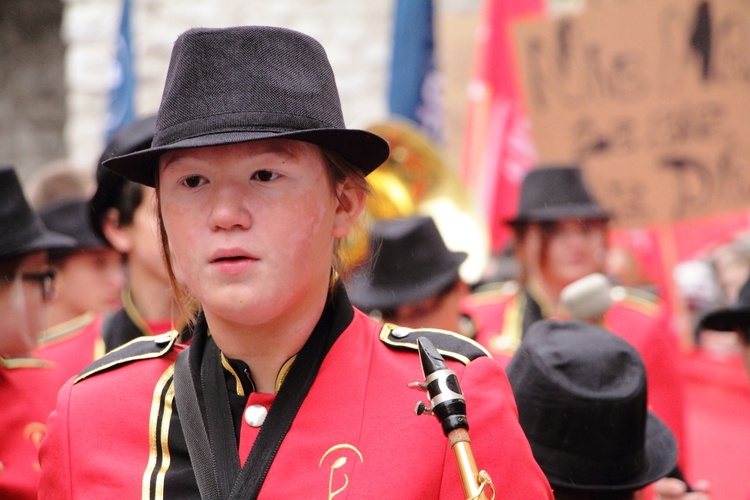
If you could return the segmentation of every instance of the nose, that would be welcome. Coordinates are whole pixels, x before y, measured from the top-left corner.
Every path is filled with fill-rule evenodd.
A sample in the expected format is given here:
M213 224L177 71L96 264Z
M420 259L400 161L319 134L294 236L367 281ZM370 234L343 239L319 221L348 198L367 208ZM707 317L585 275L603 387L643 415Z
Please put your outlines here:
M235 186L226 186L214 191L214 195L210 213L210 222L213 230L249 229L252 223L252 219L250 211L247 205L247 194L241 187Z

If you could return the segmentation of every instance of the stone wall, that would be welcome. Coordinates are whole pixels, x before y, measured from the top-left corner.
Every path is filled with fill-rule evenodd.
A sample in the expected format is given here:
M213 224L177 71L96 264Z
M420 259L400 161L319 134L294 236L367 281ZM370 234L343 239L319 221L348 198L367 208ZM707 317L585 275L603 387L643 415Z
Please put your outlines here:
M17 164L25 178L48 161L65 158L79 168L92 170L103 146L108 93L113 77L114 42L118 29L122 0L1 0L0 8L0 162ZM243 24L262 24L283 26L309 33L325 46L337 77L346 121L349 127L364 127L386 118L387 83L391 49L392 12L395 0L362 1L348 0L221 0L131 0L137 79L136 111L139 116L154 112L158 107L173 40L185 29L196 26L216 27ZM475 26L481 0L435 0L439 63L444 71L446 149L452 163L457 165L463 134L467 81L470 74Z
M60 28L63 6L60 0L1 0L0 5L0 164L9 164L15 166L24 178L44 163L66 156L62 132L65 120L65 96L63 83L64 67L63 63L64 47L60 42Z
M140 115L155 112L159 104L171 49L175 38L185 29L196 26L217 27L244 24L262 24L289 27L309 34L319 40L326 48L337 78L346 120L348 127L362 127L384 116L386 76L390 37L392 1L363 2L347 0L318 0L314 2L295 0L222 0L194 0L188 3L181 0L133 0L133 34L137 80L136 113ZM65 133L69 156L76 164L94 164L103 145L104 116L107 105L107 89L112 80L111 65L114 48L112 43L119 23L120 0L66 0L63 35L68 48L66 62L68 94L68 117Z

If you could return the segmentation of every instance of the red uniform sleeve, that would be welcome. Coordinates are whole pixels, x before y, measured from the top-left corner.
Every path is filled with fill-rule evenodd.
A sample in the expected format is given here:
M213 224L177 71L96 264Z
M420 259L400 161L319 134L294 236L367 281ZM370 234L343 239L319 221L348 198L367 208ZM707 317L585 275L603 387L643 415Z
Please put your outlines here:
M493 358L479 358L468 365L459 376L461 388L466 400L472 451L479 470L486 470L492 479L498 499L552 499L553 495L547 480L534 458L529 444L520 426L514 397L505 372ZM464 497L456 460L451 449L446 445L448 455L445 459L440 499L450 500Z
M70 451L69 430L68 424L69 418L69 404L73 383L71 378L59 392L57 406L54 412L49 416L47 433L40 449L40 457L41 473L38 498L60 500L73 498L72 491Z

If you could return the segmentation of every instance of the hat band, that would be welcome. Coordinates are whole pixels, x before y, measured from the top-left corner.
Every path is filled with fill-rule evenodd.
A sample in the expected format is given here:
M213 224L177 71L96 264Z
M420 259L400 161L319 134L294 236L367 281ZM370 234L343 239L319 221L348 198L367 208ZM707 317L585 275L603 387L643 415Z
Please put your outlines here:
M548 447L530 440L533 453L540 466L548 477L553 477L566 484L581 486L596 486L625 484L638 476L645 464L644 450L640 449L633 453L617 457L609 457L605 460L600 459L587 455L574 454L563 450Z
M182 121L178 124L162 128L157 127L152 146L157 147L168 145L196 137L233 132L273 132L277 133L329 128L344 128L343 119L337 124L327 123L310 117L285 113L276 113L264 111L251 112L231 112L213 115L197 117L193 119Z

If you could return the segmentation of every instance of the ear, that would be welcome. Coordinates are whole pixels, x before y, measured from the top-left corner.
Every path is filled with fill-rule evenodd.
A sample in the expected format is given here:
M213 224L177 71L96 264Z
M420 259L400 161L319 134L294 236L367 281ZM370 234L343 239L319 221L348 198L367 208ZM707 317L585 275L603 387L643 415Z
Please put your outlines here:
M336 210L333 229L333 236L337 238L342 238L347 235L355 223L365 206L367 193L348 179L337 189L338 194Z
M102 231L107 239L114 248L121 253L126 254L132 251L133 245L132 237L128 227L121 226L119 222L120 216L118 209L111 208L107 212L102 223Z

